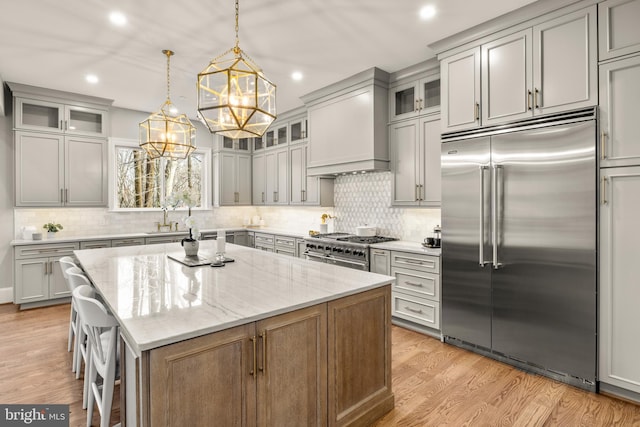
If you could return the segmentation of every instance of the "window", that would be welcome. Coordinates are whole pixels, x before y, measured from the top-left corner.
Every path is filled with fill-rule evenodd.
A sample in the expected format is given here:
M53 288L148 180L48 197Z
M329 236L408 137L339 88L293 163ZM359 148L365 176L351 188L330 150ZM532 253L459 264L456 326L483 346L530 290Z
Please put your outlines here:
M173 160L162 158L151 160L147 157L146 152L138 147L137 142L127 141L117 141L114 145L113 158L114 176L113 206L115 210L124 209L157 209L163 207L171 198L172 194L182 194L187 191L193 195L198 202L195 207L201 207L206 206L206 173L208 162L207 156L205 152L197 150L187 159Z

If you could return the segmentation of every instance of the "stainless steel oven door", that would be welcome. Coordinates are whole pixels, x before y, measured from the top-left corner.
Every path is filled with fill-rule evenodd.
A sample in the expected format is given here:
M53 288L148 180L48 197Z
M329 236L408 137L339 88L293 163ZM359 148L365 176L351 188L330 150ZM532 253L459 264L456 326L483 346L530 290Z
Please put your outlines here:
M305 251L304 254L306 259L309 260L326 263L327 257L325 254L318 253L309 251Z
M365 261L354 260L348 259L338 258L331 256L327 256L325 262L336 265L365 271L369 271L369 264Z

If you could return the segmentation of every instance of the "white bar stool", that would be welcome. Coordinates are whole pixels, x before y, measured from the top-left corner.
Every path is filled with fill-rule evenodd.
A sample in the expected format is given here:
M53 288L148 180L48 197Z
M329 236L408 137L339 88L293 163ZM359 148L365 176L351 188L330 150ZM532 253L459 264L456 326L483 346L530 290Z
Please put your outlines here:
M68 351L71 351L72 347L73 340L76 334L75 321L77 310L76 312L75 306L72 299L70 314L70 318L68 338ZM66 256L59 259L59 264L64 278L70 291L74 290L69 286L68 276L66 270L73 267L77 267L72 257ZM72 365L72 371L75 372L75 362Z
M88 342L87 355L88 375L84 381L89 384L89 390L87 412L87 427L90 427L93 416L94 400L97 405L101 418L100 427L109 427L118 360L118 346L119 328L118 323L101 302L94 298L95 292L90 286L84 285L73 290L73 297L76 301L77 308L82 320ZM98 376L103 380L99 381Z

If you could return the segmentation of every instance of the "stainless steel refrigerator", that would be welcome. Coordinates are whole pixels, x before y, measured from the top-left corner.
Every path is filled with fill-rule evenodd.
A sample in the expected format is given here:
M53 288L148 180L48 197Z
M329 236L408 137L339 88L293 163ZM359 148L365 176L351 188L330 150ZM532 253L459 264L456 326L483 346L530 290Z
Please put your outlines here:
M442 331L446 341L586 389L596 389L597 320L596 241L597 179L596 172L597 110L593 108L509 125L443 135L442 158Z

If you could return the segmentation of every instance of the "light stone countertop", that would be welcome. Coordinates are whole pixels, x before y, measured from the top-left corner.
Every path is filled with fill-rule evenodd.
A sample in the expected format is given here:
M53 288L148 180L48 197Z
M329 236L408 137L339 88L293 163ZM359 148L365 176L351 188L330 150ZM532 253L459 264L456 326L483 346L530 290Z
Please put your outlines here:
M409 252L428 255L435 256L441 256L441 248L429 248L423 247L421 243L414 242L408 241L393 241L374 244L370 248Z
M168 253L182 257L184 253L179 243L84 250L73 251L105 302L120 322L123 335L138 354L146 350L226 329L390 284L396 280L392 277L266 252L231 244L226 245L226 255L236 260L219 269L210 266L188 267L167 257ZM216 241L201 241L199 255L210 259L214 258Z

